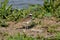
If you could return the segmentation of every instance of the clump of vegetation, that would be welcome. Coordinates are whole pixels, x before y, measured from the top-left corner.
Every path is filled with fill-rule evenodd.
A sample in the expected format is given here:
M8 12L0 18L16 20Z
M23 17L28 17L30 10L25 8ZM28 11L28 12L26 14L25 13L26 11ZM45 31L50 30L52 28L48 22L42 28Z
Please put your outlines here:
M39 37L39 36L36 38L30 37L25 35L21 35L18 33L17 35L11 36L8 37L7 40L59 40L60 38L60 33L56 33L55 37L51 38L53 37L49 38Z
M22 35L18 34L14 36L9 36L7 40L37 40L35 37L35 39L31 37L29 37Z
M11 20L16 21L17 21L17 20L25 17L30 13L34 14L33 15L32 18L37 18L50 17L58 17L59 18L60 17L59 13L60 15L60 5L58 4L60 4L59 0L45 0L43 6L39 5L29 5L31 6L27 9L20 9L22 10L14 9L13 10L12 5L8 6L7 7L8 1L9 0L4 0L4 2L1 2L0 13L0 17L1 19L5 19L9 21L9 20L13 21Z
M60 17L59 13L60 15L59 10L60 12L60 4L59 6L60 2L59 0L45 0L44 2L44 6L43 6L45 11L48 13L49 13L53 16L60 18L59 15Z
M60 39L60 32L57 32L55 35L55 39L58 40Z
M1 20L0 18L0 26L3 27L8 27L8 25L5 20Z

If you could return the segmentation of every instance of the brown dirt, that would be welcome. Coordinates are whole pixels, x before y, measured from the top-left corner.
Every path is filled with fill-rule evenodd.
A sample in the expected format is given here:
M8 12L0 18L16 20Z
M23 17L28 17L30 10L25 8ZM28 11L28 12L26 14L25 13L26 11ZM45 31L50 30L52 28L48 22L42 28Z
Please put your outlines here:
M10 25L7 27L0 27L0 39L1 37L1 40L4 35L4 33L8 33L10 35L15 35L17 33L23 34L24 32L27 36L31 36L36 37L38 35L42 36L46 38L49 37L54 36L53 33L51 33L47 32L49 26L54 25L59 25L59 27L55 30L60 31L60 21L58 22L55 21L57 20L53 18L49 19L46 18L42 19L35 19L34 21L37 23L39 23L40 20L40 24L38 24L32 28L30 29L21 29L19 28L23 26L21 26L22 22L18 22L18 23L10 21L11 22L6 22ZM18 28L20 29L15 29Z

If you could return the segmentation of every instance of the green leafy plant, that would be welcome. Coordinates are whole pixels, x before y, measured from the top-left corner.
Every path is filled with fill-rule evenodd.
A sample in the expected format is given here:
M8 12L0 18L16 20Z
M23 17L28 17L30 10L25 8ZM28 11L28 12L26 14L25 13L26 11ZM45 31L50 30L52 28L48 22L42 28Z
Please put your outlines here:
M60 39L60 32L57 32L55 35L55 39L58 40Z
M60 1L58 0L45 0L44 3L44 9L47 13L51 13L53 16L58 17L59 17L60 12L59 14L58 12L60 11L60 10L59 6L60 7L59 3L60 5ZM59 11L57 10L59 9Z
M8 25L5 20L0 20L0 26L3 27L8 27Z
M9 40L38 40L38 39L30 37L29 37L22 35L18 34L14 36L10 36L6 39Z

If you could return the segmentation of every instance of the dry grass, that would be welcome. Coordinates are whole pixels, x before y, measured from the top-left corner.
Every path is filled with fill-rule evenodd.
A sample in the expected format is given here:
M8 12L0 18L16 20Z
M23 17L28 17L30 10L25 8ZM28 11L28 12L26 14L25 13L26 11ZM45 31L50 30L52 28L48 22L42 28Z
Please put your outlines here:
M24 32L27 36L31 36L36 37L39 35L44 37L44 38L56 36L54 34L59 31L60 31L59 28L60 30L60 22L56 22L55 19L51 20L53 19L44 18L42 19L34 19L34 22L37 23L33 28L29 29L20 29L20 26L22 22L17 22L19 23L13 22L6 22L10 25L9 26L4 28L5 27L0 27L0 31L3 32L7 32L9 35L13 35L17 33L24 34ZM17 28L16 24L17 26L18 24L18 29L15 28ZM39 21L40 21L40 22L39 23ZM22 27L22 26L21 25L21 27ZM5 33L3 33L3 34L4 34Z

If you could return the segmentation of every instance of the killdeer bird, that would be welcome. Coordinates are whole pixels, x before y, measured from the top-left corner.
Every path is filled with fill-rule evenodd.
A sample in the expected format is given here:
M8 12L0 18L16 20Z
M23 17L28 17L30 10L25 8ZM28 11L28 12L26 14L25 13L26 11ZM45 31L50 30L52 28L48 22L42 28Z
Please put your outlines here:
M30 26L31 26L33 21L32 20L32 14L29 14L25 19L23 23L22 24L23 28L27 28L26 29Z
M31 28L34 24L32 17L32 14L30 14L25 18L23 19L21 25L19 25L23 27L19 28L17 29L27 29Z

